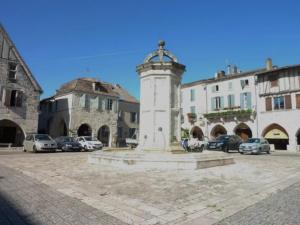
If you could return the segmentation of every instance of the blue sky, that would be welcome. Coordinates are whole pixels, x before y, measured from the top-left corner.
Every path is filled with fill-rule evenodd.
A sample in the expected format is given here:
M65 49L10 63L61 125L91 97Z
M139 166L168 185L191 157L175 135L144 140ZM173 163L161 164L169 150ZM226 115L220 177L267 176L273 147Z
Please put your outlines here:
M227 0L194 1L190 0L111 0L107 1L95 0L8 0L1 0L0 19L27 63L44 90L43 98L52 95L59 86L69 80L84 76L95 77L108 82L118 83L127 89L135 96L139 98L139 78L135 71L136 65L140 64L148 53L156 49L158 40L163 38L166 42L166 48L175 54L181 63L186 65L187 69L183 79L183 83L210 77L218 70L225 69L228 62L237 65L242 71L263 67L266 57L272 57L274 64L279 66L300 63L300 2L296 0L253 0L249 1Z

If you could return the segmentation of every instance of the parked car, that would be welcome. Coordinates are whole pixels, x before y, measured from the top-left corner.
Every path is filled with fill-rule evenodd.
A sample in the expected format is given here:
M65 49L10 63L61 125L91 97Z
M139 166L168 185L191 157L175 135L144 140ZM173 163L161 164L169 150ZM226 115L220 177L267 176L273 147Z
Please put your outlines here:
M239 152L242 154L246 153L255 154L259 154L263 152L265 152L268 154L270 154L270 145L266 139L262 138L249 138L245 143L241 144L239 148Z
M207 150L221 150L225 152L229 152L229 150L235 150L239 151L239 147L242 142L243 142L241 138L237 135L221 135L214 140L208 142Z
M63 151L81 151L82 149L82 147L80 143L76 141L73 137L62 136L55 139L55 140L57 144L57 148L62 150Z
M103 147L103 145L97 138L89 136L79 136L81 137L77 137L76 140L81 146L85 151L94 150L101 150Z
M57 148L57 144L49 135L45 134L29 134L25 139L23 144L24 146L24 151L30 151L34 152L43 151L50 151L55 152Z

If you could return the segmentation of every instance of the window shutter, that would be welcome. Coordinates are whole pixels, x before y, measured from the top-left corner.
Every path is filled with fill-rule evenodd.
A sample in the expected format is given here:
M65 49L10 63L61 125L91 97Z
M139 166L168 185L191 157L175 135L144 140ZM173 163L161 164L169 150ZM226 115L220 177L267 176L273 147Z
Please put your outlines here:
M247 108L250 109L252 108L252 104L251 99L252 101L251 96L251 92L247 92Z
M2 102L3 98L3 88L0 84L0 102ZM1 46L0 45L0 47L1 47Z
M234 107L235 105L235 96L233 95L231 95L231 107Z
M98 110L101 111L103 110L102 103L102 99L99 95L98 100Z
M113 109L116 114L118 110L118 103L115 99L115 101L113 101Z
M22 107L23 93L20 91L17 92L16 102L16 106L18 107Z
M272 98L270 97L266 97L268 98L265 98L266 107L266 111L272 111Z
M284 96L285 100L285 109L291 109L292 107L291 99L291 95L286 95Z
M5 100L4 105L6 106L10 106L11 92L11 90L6 89L5 92Z
M221 96L220 99L220 105L221 109L224 109L224 96Z
M296 108L300 108L300 94L296 94Z
M242 92L240 95L240 108L243 109L244 109L244 95Z
M211 111L214 111L215 109L215 98L211 98Z

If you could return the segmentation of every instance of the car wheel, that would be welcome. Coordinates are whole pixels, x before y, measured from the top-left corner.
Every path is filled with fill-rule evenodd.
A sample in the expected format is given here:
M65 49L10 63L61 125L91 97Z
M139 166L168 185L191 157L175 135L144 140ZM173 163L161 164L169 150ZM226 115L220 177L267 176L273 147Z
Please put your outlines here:
M199 149L199 152L203 152L204 148L204 145L201 145Z
M88 151L88 150L87 146L84 146L84 151Z
M270 154L270 150L269 151L268 149L267 154Z
M239 153L243 155L244 153L245 152L241 152Z
M37 153L37 149L36 146L33 146L33 152L36 153Z

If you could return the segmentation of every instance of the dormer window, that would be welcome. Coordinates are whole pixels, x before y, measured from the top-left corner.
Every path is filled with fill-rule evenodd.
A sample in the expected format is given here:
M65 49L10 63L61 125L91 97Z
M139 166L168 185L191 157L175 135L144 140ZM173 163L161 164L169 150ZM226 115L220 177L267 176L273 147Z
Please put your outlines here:
M107 92L107 91L100 82L96 82L95 84L94 82L94 90L96 91L103 92Z
M8 65L8 79L10 80L14 80L12 81L16 80L17 68L17 64L15 63L10 62Z

